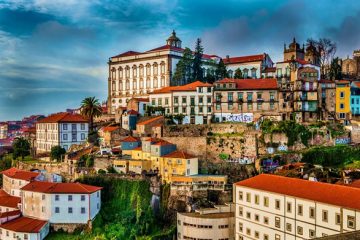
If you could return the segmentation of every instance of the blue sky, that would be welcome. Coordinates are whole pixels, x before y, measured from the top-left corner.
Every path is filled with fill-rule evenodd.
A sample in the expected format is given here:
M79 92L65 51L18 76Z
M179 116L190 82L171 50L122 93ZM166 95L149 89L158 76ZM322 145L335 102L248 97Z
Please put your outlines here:
M88 96L95 96L101 100L105 100L107 96L107 61L109 57L128 50L144 51L164 44L171 31L175 28L184 45L192 48L197 37L202 39L206 53L235 56L268 52L274 61L281 60L283 44L292 40L294 35L301 43L308 38L329 37L338 44L337 56L344 57L351 54L353 49L360 48L360 2L356 0L293 0L288 1L252 0L180 0L163 1L159 0L137 0L133 1L121 0L20 0L6 1L0 0L0 121L18 119L31 114L47 114L79 106L82 99Z

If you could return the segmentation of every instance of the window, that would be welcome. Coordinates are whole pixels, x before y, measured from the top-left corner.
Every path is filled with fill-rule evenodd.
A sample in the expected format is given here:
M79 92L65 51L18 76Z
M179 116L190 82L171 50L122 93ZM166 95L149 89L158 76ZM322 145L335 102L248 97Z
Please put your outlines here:
M165 105L168 105L169 103L169 99L167 98L165 98Z
M264 216L264 224L268 225L269 223L269 218Z
M71 214L73 213L73 208L71 207L68 208L68 213Z
M275 227L280 228L280 218L279 217L275 217Z
M299 235L303 235L303 227L299 226L297 226L297 232Z
M42 200L45 200L46 196L45 194L42 194Z
M85 140L85 134L83 133L81 133L81 140Z
M342 224L341 223L341 215L338 213L336 213L335 218L335 223L338 225Z
M340 92L340 98L344 98L345 97L345 93L343 92L344 91Z
M228 103L228 110L233 110L233 103Z
M85 130L85 124L82 123L81 126L81 130Z
M59 195L55 195L55 201L59 201Z
M267 207L269 206L269 198L268 197L264 197L263 201L264 199L264 206Z
M250 228L247 228L246 230L246 234L249 235L251 235L251 231Z
M203 96L199 97L199 103L202 104L203 102L203 97L201 97Z
M67 124L63 124L63 130L67 130Z
M340 109L344 109L344 104L342 103L340 103Z
M243 192L241 191L239 191L239 200L243 200Z
M290 213L291 213L292 209L291 210L292 207L290 202L287 202L287 212Z
M322 221L324 222L328 222L328 211L324 210L322 212Z
M81 201L85 201L85 195L81 195Z
M255 234L255 238L259 238L259 232L257 231L255 231L254 236Z
M291 232L292 230L292 225L290 223L286 223L286 231Z
M302 216L303 214L303 206L299 204L298 207L298 215Z
M240 221L239 224L239 232L243 232L243 225Z
M210 103L212 103L211 98L212 97L207 97L207 101L208 105Z
M270 102L270 110L274 110L275 106L274 102Z
M310 238L314 238L315 236L315 231L311 229L309 231L309 236Z
M246 218L250 219L251 217L251 213L250 212L246 212Z
M266 234L264 234L264 238L262 239L266 240L269 240L269 236Z
M67 134L63 134L63 140L67 140L68 138Z
M230 92L228 94L228 102L233 102L233 94L234 93Z
M81 210L81 214L85 214L86 212L86 211L85 207L82 207Z
M211 107L206 108L209 110L207 110L209 114L210 112L211 114Z
M68 195L68 201L72 201L72 195Z
M221 106L218 102L216 105L216 110L220 110L221 108Z
M252 103L248 103L247 105L247 109L250 110L254 109L253 108L253 107Z
M55 207L55 213L60 213L60 211L59 207Z
M353 229L355 229L355 217L352 216L348 216L347 219L347 224L348 228Z
M45 210L45 208L46 207L42 206L41 210L44 214Z
M27 240L28 238L28 234L24 234L24 240Z
M275 240L280 240L281 239L279 234L275 234Z
M280 200L275 200L275 208L278 210L280 210Z
M179 108L178 107L174 107L174 113L178 113L179 112Z
M252 102L253 96L254 95L250 92L248 92L247 95L247 100L248 102Z
M162 104L162 98L159 98L158 101L158 105L161 106Z
M259 205L259 195L255 195L255 204Z
M248 193L246 195L246 201L250 203L251 201L251 195L252 194Z
M312 207L310 207L309 212L309 217L314 219L315 217L315 209Z
M262 104L263 103L259 102L257 104L257 110L262 110Z

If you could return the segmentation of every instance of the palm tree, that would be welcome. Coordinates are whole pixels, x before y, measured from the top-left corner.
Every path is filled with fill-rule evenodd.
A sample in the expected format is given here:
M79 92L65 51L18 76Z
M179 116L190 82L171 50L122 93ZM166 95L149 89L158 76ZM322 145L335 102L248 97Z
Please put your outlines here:
M88 97L84 99L81 104L81 114L86 117L89 118L90 122L90 129L92 132L93 128L94 117L97 117L101 115L102 113L102 109L98 99L97 99L94 97Z

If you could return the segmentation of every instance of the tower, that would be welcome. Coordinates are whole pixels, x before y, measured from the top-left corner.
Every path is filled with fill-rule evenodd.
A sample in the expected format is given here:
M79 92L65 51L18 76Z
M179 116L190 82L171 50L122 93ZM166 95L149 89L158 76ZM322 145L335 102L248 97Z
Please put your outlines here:
M311 64L320 66L320 54L319 52L314 45L313 42L310 42L309 46L306 49L305 56L305 60L311 63Z
M171 46L181 48L181 42L182 42L176 35L176 33L174 29L170 37L166 40L166 44Z
M287 48L285 43L284 48L284 61L286 61L294 59L304 60L304 46L301 48L299 44L296 41L294 36L292 44L290 43L288 48Z

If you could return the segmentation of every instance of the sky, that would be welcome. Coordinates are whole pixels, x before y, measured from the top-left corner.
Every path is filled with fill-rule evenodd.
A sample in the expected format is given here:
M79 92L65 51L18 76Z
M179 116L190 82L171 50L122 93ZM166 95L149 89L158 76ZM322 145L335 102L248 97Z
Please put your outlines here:
M101 102L107 99L107 61L109 57L129 50L144 51L163 45L174 28L184 45L193 49L197 37L201 38L206 53L221 56L235 56L268 53L274 62L281 61L284 43L290 43L294 36L301 44L308 38L328 37L337 43L337 57L347 57L355 49L360 49L360 0L278 0L274 1L266 0L171 0L167 1L157 0L16 0L7 1L0 0L0 121L21 119L22 117L34 114L48 114L79 107L82 99L89 96L96 96Z

